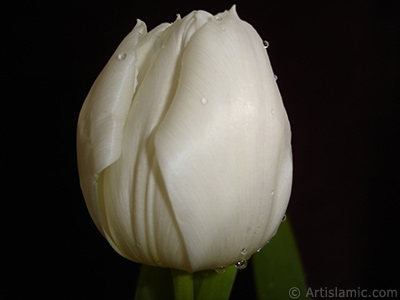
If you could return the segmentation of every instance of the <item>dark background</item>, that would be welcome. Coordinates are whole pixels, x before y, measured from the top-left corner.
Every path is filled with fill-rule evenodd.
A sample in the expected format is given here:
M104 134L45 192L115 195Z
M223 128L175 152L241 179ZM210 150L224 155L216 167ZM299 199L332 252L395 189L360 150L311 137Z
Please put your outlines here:
M146 23L149 31L161 22L174 22L177 12L184 16L195 9L203 9L215 14L230 8L235 2L240 17L254 26L262 38L270 43L268 52L291 123L293 136L294 172L293 190L288 212L298 243L308 284L311 288L366 289L398 289L399 248L398 244L399 212L398 130L399 96L398 90L399 60L399 1L164 1L115 1L73 1L44 4L21 2L6 11L10 20L5 28L6 37L12 39L5 47L12 52L2 60L8 66L6 75L14 92L7 97L18 107L11 116L17 120L16 134L11 133L9 150L34 161L29 170L22 171L11 164L11 177L29 174L34 186L25 202L38 204L39 210L24 230L22 251L18 260L38 263L35 269L10 276L25 283L36 277L42 282L34 288L40 295L63 296L69 299L133 299L138 266L115 253L97 231L87 212L80 190L76 164L75 143L76 124L80 108L92 84L118 45L134 26L138 17ZM252 299L251 270L239 271L232 297ZM35 137L35 142L17 146L26 137ZM35 241L26 242L26 233L33 234ZM40 253L40 259L32 257L32 248ZM25 293L22 287L13 291L12 295Z

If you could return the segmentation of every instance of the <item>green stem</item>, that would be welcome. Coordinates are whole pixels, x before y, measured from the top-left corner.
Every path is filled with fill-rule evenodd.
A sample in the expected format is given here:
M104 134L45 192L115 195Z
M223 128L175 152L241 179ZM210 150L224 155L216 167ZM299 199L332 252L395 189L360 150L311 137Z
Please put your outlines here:
M177 300L194 300L193 278L193 274L188 273L185 271L178 270L174 269L171 269L172 278L173 278L174 295L174 299Z
M195 287L195 300L228 300L234 283L237 270L234 266L229 266L223 274L218 274L213 270L207 270L194 273Z
M135 300L173 300L173 284L171 276L171 273L169 269L149 266L143 264L141 267L135 294Z

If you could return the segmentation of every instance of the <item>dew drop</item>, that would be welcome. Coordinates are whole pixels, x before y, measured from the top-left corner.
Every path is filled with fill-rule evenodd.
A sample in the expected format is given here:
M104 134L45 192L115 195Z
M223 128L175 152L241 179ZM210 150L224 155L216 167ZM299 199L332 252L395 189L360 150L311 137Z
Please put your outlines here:
M208 102L208 101L206 98L202 98L201 102L203 103L201 104L207 104Z
M277 77L279 76L275 75L274 76L275 81L279 78Z
M263 41L264 47L264 49L267 49L269 46L269 42L265 40Z
M238 270L242 270L246 268L248 264L248 261L246 260L242 260L238 262L235 265L235 266Z
M127 54L126 53L122 53L118 55L118 60L124 60L127 56Z
M257 251L257 253L261 252L262 251L262 247L260 247Z
M271 196L274 196L275 192L273 189L271 192ZM273 113L274 115L274 112Z
M222 17L218 16L217 16L214 18L218 21L222 21Z
M225 273L226 269L226 268L225 266L221 266L216 268L215 267L215 272L219 274L221 274Z
M273 115L275 114L275 110L273 108L271 111L272 116Z
M282 218L282 222L286 221L287 218L286 213Z
M221 28L222 31L226 31L226 29L224 26L222 27Z
M245 248L244 247L241 251L242 256L243 255L246 255L247 253L247 249Z

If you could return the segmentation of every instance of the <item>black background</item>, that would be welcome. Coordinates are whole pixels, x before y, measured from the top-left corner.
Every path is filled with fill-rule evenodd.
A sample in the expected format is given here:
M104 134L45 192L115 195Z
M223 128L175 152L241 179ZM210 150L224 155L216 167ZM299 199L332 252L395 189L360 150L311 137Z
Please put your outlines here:
M138 265L117 255L97 231L88 214L80 190L76 164L75 141L76 124L80 108L92 84L118 45L134 26L138 17L146 23L149 31L161 22L174 22L177 12L184 16L195 9L202 9L214 14L229 9L235 2L240 17L254 26L262 38L270 43L268 51L290 121L293 135L294 177L292 196L288 211L299 246L308 284L311 288L366 289L398 289L399 248L398 244L399 212L398 129L399 95L398 91L399 59L399 6L396 1L166 1L73 1L44 4L20 2L7 10L9 20L4 28L8 55L2 58L12 93L5 99L16 106L6 111L14 121L4 128L7 149L30 162L21 169L13 159L6 159L7 171L19 186L14 190L17 208L31 217L24 219L18 211L14 224L28 220L21 233L9 234L19 242L10 239L7 244L18 258L9 259L13 272L10 278L20 283L20 288L14 288L10 295L25 294L27 283L37 278L40 283L31 288L32 293L72 299L133 299ZM254 297L250 268L240 272L231 298ZM36 267L27 267L27 261L35 263Z

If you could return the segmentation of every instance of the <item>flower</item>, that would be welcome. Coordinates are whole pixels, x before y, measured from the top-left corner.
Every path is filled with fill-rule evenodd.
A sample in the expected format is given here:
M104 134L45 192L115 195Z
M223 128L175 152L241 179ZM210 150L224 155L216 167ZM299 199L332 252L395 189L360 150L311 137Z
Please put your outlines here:
M118 253L131 260L150 265L186 270L190 272L230 265L248 259L276 233L287 207L291 190L292 174L291 135L289 123L263 42L253 27L239 18L234 5L231 10L213 16L205 11L194 11L182 19L178 17L173 24L164 23L147 33L146 24L139 20L133 30L121 43L93 85L84 103L79 117L77 136L78 165L82 191L90 214L99 230Z

